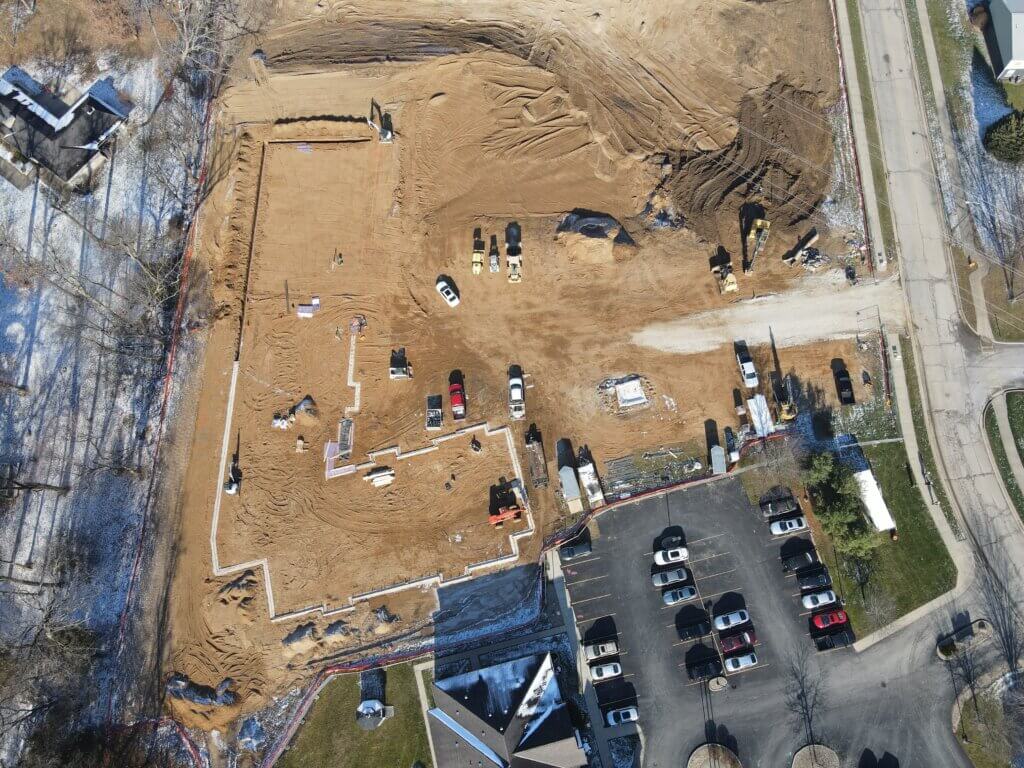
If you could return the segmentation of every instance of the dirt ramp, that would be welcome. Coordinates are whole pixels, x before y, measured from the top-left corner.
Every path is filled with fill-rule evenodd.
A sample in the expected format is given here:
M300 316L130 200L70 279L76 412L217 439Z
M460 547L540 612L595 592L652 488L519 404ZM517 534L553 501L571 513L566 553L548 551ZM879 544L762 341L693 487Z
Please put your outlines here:
M740 113L738 134L730 146L717 152L681 154L664 186L692 229L708 240L725 244L727 248L740 250L739 229L736 213L744 203L760 203L774 222L781 226L794 226L811 216L819 207L828 184L833 150L832 134L828 123L816 106L816 96L782 83L777 83L764 91L744 98Z

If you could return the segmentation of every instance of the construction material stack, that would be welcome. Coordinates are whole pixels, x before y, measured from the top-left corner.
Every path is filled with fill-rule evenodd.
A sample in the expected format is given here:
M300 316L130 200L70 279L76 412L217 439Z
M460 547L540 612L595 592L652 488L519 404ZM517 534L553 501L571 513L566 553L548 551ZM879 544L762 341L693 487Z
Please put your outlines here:
M544 448L539 431L533 426L525 435L525 444L528 461L528 466L533 486L537 488L547 487L549 480Z

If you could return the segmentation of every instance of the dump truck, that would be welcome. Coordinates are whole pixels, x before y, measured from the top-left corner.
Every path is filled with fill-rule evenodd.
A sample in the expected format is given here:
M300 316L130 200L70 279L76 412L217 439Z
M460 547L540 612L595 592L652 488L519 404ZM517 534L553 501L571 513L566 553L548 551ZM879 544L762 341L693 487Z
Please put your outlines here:
M537 488L547 487L549 479L544 449L540 434L536 429L530 429L525 436L525 445L528 462L528 466L533 486Z
M482 274L485 244L482 238L480 227L474 230L473 242L472 261L472 274L477 275Z
M505 239L506 257L508 269L508 281L511 283L519 283L522 279L522 260L521 237L521 226L516 222L511 222L506 226Z

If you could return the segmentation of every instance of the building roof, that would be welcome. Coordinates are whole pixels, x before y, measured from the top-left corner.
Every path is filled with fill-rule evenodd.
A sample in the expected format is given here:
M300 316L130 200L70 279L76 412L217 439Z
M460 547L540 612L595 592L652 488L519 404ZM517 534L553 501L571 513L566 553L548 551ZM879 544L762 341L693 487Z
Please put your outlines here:
M551 654L537 654L434 682L434 699L437 706L429 711L429 724L439 768L474 766L486 768L578 768L586 764L586 758L581 748L559 688Z
M0 78L0 132L4 143L66 181L70 179L95 155L114 129L128 117L131 107L120 99L110 78L97 81L72 104L68 104L18 67L11 67Z
M1024 0L992 0L989 7L989 13L996 38L1003 67L1007 67L1012 61L1019 61L1024 59Z

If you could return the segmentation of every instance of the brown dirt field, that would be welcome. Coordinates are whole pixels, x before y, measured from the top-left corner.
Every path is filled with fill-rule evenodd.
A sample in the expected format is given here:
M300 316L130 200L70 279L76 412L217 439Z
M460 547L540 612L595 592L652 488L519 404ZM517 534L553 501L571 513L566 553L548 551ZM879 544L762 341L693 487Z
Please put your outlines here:
M718 292L707 261L720 241L738 258L737 210L745 191L772 209L773 200L751 190L770 176L789 191L756 274L740 277L742 296L783 291L800 277L777 259L799 233L803 193L823 194L828 174L790 166L773 150L736 137L744 119L829 164L832 139L809 135L778 102L780 79L807 110L820 110L836 99L830 22L825 2L636 4L601 3L577 26L575 8L552 1L526 3L486 2L462 9L473 17L451 19L432 4L361 3L359 8L323 4L312 19L291 17L263 41L268 66L240 60L238 79L222 96L216 183L203 211L200 256L208 264L215 308L182 515L184 521L172 605L170 667L208 686L233 677L240 705L219 711L173 705L185 721L210 729L302 682L310 658L423 629L437 602L431 592L402 592L385 602L401 620L383 624L372 615L380 600L343 615L353 630L330 642L323 632L332 620L315 614L272 625L259 572L213 579L209 539L232 358L237 343L244 288L248 284L232 442L239 447L243 492L224 499L218 536L221 564L268 557L279 611L320 603L339 604L356 592L436 572L460 573L466 564L507 550L507 528L499 535L484 523L489 485L512 471L497 438L478 456L461 439L426 457L385 463L399 470L395 485L376 491L355 477L323 480L322 448L353 396L346 383L350 318L362 313L368 324L357 345L355 378L363 385L354 459L391 444L408 451L426 444L424 397L445 392L451 370L464 372L471 423L506 424L507 367L518 363L529 376L526 421L512 424L520 452L524 426L538 423L553 473L556 440L588 445L598 462L661 444L703 440L705 419L733 425L732 388L740 383L731 346L688 358L635 346L629 339L642 326L734 302ZM470 274L472 228L500 236L512 218L523 227L524 281L511 286L502 274ZM554 234L560 215L575 208L605 211L622 221L638 245L613 247ZM595 387L606 377L634 372L647 376L656 394L649 408L624 417L603 410ZM689 229L645 229L640 213L658 187L692 223ZM851 347L846 342L784 351L783 365L807 365L830 389L829 357ZM319 417L284 432L270 429L270 417L309 394L318 402ZM696 161L713 152L729 152L758 168L738 184ZM393 116L399 138L385 146L360 121L373 97ZM387 380L388 352L404 345L416 375L412 382ZM554 484L532 497L539 530L556 519ZM439 273L453 277L463 302L450 310L434 290ZM319 294L323 307L313 320L297 320L293 306ZM816 58L788 44L794 27L819 51ZM286 634L312 621L312 639L283 645ZM293 452L298 433L311 443L307 454ZM538 555L539 535L526 545L524 559ZM753 63L736 69L730 56ZM345 265L329 266L339 250Z

